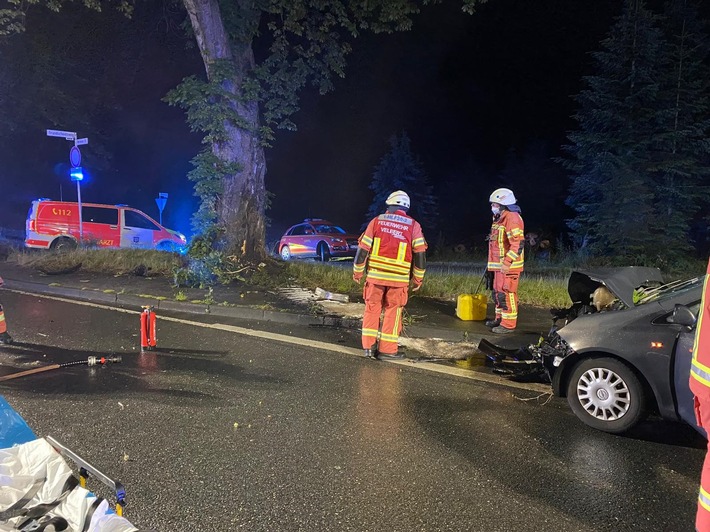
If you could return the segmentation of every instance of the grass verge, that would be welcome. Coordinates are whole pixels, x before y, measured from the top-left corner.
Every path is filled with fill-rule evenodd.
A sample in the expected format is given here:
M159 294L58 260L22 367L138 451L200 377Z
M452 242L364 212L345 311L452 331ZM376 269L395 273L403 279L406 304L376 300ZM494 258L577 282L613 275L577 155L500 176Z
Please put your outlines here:
M150 250L81 249L64 253L15 251L8 259L22 266L34 268L47 273L61 273L80 270L86 272L115 276L129 274L157 277L162 276L171 278L177 270L185 265L185 258L175 254ZM269 260L254 271L246 280L238 281L263 289L274 289L294 285L312 289L319 287L328 291L356 296L361 295L362 287L352 281L352 271L350 265L340 266L298 261L285 263ZM544 307L565 307L570 305L567 289L567 279L572 268L563 264L536 264L532 263L520 279L519 296L520 304ZM441 272L429 271L419 296L454 301L459 294L475 293L480 281L480 275L462 274L454 270ZM188 299L185 294L178 292L176 300ZM485 265L480 263L481 274Z
M142 275L153 276L172 276L174 269L182 265L182 258L176 254L152 250L131 249L127 250L113 249L78 249L70 252L60 253L46 252L38 253L21 250L11 255L9 259L22 266L34 268L46 273L58 273L81 270L81 271L111 275L121 275L142 270Z
M351 269L315 263L301 262L289 262L286 270L293 284L313 289L319 287L328 291L354 295L360 294L362 288L353 281ZM556 269L549 273L525 272L521 278L519 288L519 299L521 304L545 307L568 307L571 303L567 291L567 280L569 272L562 273ZM428 272L421 290L419 294L424 297L453 300L460 294L475 293L481 277L466 274L450 273Z

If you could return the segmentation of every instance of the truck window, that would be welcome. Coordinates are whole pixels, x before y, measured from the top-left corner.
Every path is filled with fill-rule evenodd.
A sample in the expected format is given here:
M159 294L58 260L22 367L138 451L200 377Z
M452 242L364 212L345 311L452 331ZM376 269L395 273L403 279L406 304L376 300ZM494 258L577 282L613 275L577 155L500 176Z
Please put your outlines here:
M118 225L118 209L114 208L83 206L82 209L82 221L86 223L95 223L113 225Z
M161 229L150 220L143 215L135 211L128 210L124 210L124 214L125 226L128 227L158 231Z

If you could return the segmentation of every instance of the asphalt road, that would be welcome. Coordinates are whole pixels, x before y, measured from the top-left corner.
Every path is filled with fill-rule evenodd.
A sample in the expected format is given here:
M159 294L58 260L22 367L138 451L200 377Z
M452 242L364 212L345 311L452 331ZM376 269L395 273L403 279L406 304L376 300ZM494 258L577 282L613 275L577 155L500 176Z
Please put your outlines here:
M344 346L354 340L338 331L303 331L305 340L288 343L265 337L264 333L239 334L233 326L201 326L192 316L183 321L159 316L158 352L139 353L138 314L7 292L0 294L17 346L0 348L0 373L27 369L30 362L54 363L82 359L89 355L122 354L124 363L102 368L75 367L22 378L0 384L0 392L40 436L51 435L127 486L126 517L143 530L364 531L692 530L704 442L688 427L651 420L630 436L611 436L580 424L562 400L539 397L537 392L430 372L418 366L369 361L355 356ZM270 332L297 338L300 330L270 324ZM337 347L312 346L315 339Z

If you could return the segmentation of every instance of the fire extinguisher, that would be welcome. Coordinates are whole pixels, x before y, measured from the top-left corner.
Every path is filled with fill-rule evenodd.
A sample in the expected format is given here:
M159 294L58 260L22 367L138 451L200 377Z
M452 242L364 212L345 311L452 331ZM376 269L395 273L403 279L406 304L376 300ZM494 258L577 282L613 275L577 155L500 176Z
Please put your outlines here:
M141 349L151 351L157 346L156 333L156 317L153 306L143 306L143 311L140 316L141 324Z

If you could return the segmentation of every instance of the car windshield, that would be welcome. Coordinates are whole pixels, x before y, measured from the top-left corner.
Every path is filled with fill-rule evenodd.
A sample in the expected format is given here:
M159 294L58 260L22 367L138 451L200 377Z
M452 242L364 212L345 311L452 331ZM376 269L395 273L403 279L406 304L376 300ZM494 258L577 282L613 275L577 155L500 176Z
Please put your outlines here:
M693 290L697 290L703 283L704 277L698 277L690 279L675 281L655 287L635 289L634 298L636 305L644 304L653 301L661 301L681 294Z
M316 232L320 234L345 234L345 231L341 227L333 225L321 224L317 224L319 225L315 225Z

